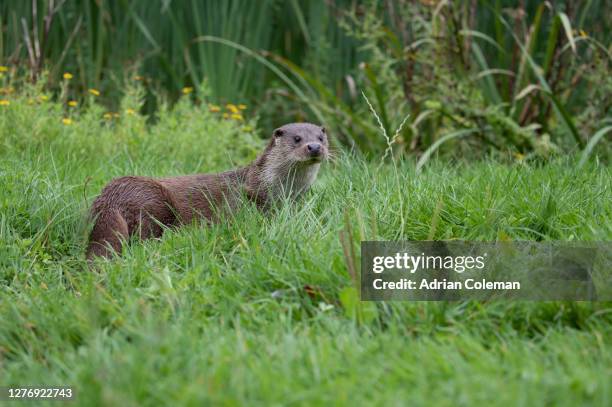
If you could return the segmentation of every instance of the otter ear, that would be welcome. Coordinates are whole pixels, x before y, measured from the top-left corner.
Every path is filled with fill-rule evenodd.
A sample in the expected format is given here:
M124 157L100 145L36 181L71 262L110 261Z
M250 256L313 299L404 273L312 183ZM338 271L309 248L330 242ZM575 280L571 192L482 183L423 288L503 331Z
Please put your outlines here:
M284 131L283 130L279 128L279 129L274 130L273 134L276 138L280 137L284 135Z
M320 128L323 133L327 134L327 131L325 127L321 126L321 128Z

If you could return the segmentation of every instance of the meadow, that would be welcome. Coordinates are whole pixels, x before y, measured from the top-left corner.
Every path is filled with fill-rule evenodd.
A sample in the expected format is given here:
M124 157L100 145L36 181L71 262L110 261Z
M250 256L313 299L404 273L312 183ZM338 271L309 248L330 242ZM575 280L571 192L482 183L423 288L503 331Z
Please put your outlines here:
M0 386L72 386L78 406L239 405L523 405L612 406L612 305L608 302L449 301L445 302L364 302L359 297L360 242L366 240L567 241L611 242L612 236L611 135L612 131L611 12L605 1L423 0L162 0L109 1L105 0L7 0L0 2ZM167 230L161 239L126 244L121 257L89 266L83 257L91 225L87 210L106 182L123 175L167 176L227 170L254 160L275 127L298 120L324 124L331 135L334 159L325 164L314 188L297 202L285 202L266 215L248 203L222 223Z
M83 256L88 231L87 208L104 184L116 176L128 174L159 176L218 171L253 160L271 129L258 127L254 121L233 119L206 105L194 106L186 95L172 108L162 106L153 125L138 113L142 94L135 90L123 99L116 114L108 114L90 94L83 105L71 106L54 101L39 87L30 87L0 106L0 382L4 385L46 384L74 386L77 405L322 405L326 404L447 405L611 405L612 308L605 302L445 302L377 303L359 302L353 275L361 240L427 239L502 240L570 240L609 241L612 237L612 198L610 168L595 157L580 166L578 156L568 155L533 162L511 153L475 160L428 160L417 173L414 160L404 157L393 162L369 161L341 149L325 167L313 190L297 204L286 202L269 217L248 205L225 223L168 230L161 239L131 243L121 257L89 268Z

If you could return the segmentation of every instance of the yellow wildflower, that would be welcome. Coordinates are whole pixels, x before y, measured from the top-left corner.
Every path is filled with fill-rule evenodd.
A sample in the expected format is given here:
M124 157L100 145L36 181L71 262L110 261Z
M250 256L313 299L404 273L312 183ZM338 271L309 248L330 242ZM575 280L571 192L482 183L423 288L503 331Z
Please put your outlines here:
M238 109L242 110L246 110L247 108L248 107L244 104L239 104L238 107Z
M223 117L224 119L228 119L230 117L228 113L223 113Z
M209 104L208 107L210 112L218 112L222 109L218 106L213 104Z
M0 72L6 72L8 71L8 67L4 66L0 66Z
M192 93L194 89L192 88L194 87L185 87L182 89L182 93L186 95Z
M62 121L63 124L66 125L71 125L73 123L72 119L68 118L63 118Z
M1 99L0 102L0 106L6 106L10 105L10 101L9 100Z
M77 101L73 100L69 100L71 101L68 101L68 105L71 107L75 107L79 105L78 104Z
M69 80L73 78L73 75L70 73L67 72L63 74L63 78L67 80Z
M583 30L581 29L579 32L580 36L584 38L588 37L587 33Z
M237 114L239 111L235 104L228 103L227 105L226 103L226 108L233 114Z
M89 93L95 96L100 96L100 94L99 90L95 89L96 88L91 88L90 90L89 88Z
M231 115L231 118L235 120L241 121L243 120L243 116L240 114L235 113Z
M46 101L50 98L46 95L41 95L40 97L39 95L39 100L42 101Z
M108 113L104 113L103 118L107 120L111 120L113 118L113 114L110 112L106 112Z
M136 113L134 109L130 108L129 108L127 109L126 110L126 114L131 115L135 115L135 113Z
M517 160L517 161L522 162L524 160L525 156L524 154L519 153L515 153L514 155Z

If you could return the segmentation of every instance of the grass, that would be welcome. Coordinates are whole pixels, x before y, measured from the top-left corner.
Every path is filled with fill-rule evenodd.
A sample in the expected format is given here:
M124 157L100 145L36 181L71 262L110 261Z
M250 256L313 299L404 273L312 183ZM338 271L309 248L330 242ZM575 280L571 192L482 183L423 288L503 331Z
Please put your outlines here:
M107 122L95 103L65 126L61 105L37 99L35 89L0 107L0 383L4 385L73 385L78 405L192 405L353 404L476 405L611 405L612 315L609 303L530 302L384 303L373 305L373 319L360 318L340 296L352 285L343 248L367 239L451 239L484 240L508 239L609 241L612 237L612 197L609 168L591 160L579 169L574 158L560 158L547 163L516 162L504 156L495 161L443 163L432 159L416 174L414 162L402 161L396 169L344 155L325 167L313 191L298 205L285 204L269 218L248 205L230 221L208 227L191 226L166 233L162 239L129 245L122 258L100 264L99 272L88 271L83 255L88 227L85 214L90 201L112 177L127 174L160 176L220 170L250 161L263 143L242 123L222 119L183 100L171 111L161 109L157 123L149 128L140 115L122 113L139 102L136 96L124 100L120 117Z
M279 122L315 117L333 127L340 142L368 157L380 155L387 147L368 117L368 106L361 98L362 92L370 97L388 134L409 116L393 150L394 154L420 154L432 148L457 155L512 149L522 154L545 156L557 150L574 153L578 149L611 157L606 128L610 123L610 31L606 23L610 18L603 0L578 2L492 1L421 2L409 0L377 1L369 0L253 1L243 0L207 1L160 1L42 0L30 1L9 0L0 3L0 101L25 83L40 80L54 96L80 103L86 101L92 88L100 92L98 100L114 112L129 85L136 79L145 89L146 102L139 112L155 116L159 96L175 102L186 89L207 89L208 100L224 106L228 102L248 104L259 116L259 120L267 129Z
M51 71L49 85L54 88L60 86L62 72L72 72L81 90L94 87L101 90L107 105L114 106L121 97L124 84L129 77L138 74L150 85L153 92L162 91L176 98L183 87L200 85L206 78L216 102L262 100L269 89L276 86L274 77L267 74L263 67L229 47L198 41L201 36L217 36L237 42L250 49L274 51L292 60L312 64L318 77L326 77L329 85L340 83L352 65L356 65L357 43L345 35L337 22L338 10L352 5L348 0L338 1L332 7L322 0L307 2L282 2L266 0L257 4L247 0L201 2L197 1L152 2L146 1L115 2L84 0L65 2L42 0L24 3L18 0L9 0L0 4L0 65L28 67L28 73L35 77L45 70ZM149 114L155 110L156 106L147 106Z

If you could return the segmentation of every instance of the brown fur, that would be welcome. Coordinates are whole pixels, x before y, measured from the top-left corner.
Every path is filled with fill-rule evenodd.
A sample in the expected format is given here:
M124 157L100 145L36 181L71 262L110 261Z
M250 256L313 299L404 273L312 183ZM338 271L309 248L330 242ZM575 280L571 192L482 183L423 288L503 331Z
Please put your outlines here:
M120 253L123 241L134 235L142 239L160 237L165 227L190 223L198 219L217 221L225 209L235 210L244 197L255 202L260 209L265 209L281 196L296 197L309 188L316 177L321 161L328 157L328 143L325 131L322 127L307 123L292 123L277 129L263 153L252 163L246 167L217 174L200 174L158 179L135 176L120 177L108 183L93 203L91 214L95 221L90 237L87 252L88 260L98 256L109 257L114 253ZM320 151L317 156L313 150L317 145Z

